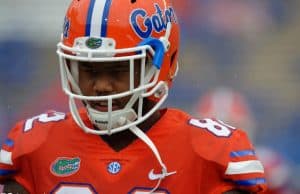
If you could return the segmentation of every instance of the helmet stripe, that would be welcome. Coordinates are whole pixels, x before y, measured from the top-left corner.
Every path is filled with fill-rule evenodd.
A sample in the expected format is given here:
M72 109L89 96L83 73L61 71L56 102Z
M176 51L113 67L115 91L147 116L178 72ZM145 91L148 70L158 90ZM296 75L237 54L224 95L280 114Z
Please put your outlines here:
M111 0L106 0L106 1L103 13L102 20L101 29L102 27L101 36L102 37L106 37L107 29L108 16L111 4Z
M102 21L102 14L104 9L105 3L107 1L103 0L95 0L95 3L92 15L91 26L90 32L91 30L90 36L99 37L101 33Z
M86 36L90 36L90 31L91 25L92 15L95 3L95 0L91 0L90 3L87 16L86 25L85 34Z
M107 26L107 20L110 7L111 3L111 0L91 0L89 8L87 17L86 36L90 36L99 37L99 36L104 37L106 36Z

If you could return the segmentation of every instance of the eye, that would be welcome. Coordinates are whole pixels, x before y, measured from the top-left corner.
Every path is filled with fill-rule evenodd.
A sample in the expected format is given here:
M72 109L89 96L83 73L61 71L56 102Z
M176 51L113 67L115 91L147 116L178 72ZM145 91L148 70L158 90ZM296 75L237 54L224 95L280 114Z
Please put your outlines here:
M85 71L93 69L91 67L87 66L80 65L79 67L80 69Z
M129 67L129 62L125 61L122 61L118 62L113 62L115 63L108 66L107 67L106 69L111 72L120 73L124 73L129 72L130 66Z
M93 76L97 75L97 74L99 71L98 67L97 69L96 66L91 64L92 63L84 62L80 62L79 65L79 70L84 73L88 74L89 76Z
M124 65L120 66L116 68L115 69L116 72L129 72L129 66L122 66Z

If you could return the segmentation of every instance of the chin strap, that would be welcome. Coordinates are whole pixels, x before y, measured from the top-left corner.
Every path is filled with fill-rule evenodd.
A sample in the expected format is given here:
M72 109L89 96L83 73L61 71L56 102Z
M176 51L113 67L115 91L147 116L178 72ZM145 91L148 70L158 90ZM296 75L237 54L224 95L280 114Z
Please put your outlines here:
M155 156L162 168L162 170L161 174L156 174L156 176L155 180L158 179L158 181L155 187L149 192L150 194L154 192L159 186L162 180L167 176L168 176L172 175L176 173L176 171L171 172L167 172L167 168L164 163L163 163L159 153L156 147L152 141L142 130L135 126L133 126L129 128L131 132L135 134L138 137L146 144L147 144L154 154ZM155 171L152 168L151 172Z

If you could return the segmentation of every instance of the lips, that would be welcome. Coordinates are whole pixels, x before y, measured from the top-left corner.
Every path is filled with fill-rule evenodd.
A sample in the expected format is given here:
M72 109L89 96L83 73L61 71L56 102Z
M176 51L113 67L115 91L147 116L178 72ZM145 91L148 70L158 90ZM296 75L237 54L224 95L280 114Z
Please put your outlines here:
M94 103L90 103L90 104L92 108L101 112L108 112L108 103L106 102L96 102L98 103L92 102ZM121 107L116 104L118 103L113 103L112 106L112 111L119 110L120 108Z

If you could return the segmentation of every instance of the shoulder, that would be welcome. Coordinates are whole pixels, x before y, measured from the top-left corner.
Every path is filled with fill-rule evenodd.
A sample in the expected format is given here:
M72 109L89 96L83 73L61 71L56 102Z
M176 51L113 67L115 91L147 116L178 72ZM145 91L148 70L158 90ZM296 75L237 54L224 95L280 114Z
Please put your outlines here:
M196 118L189 118L188 125L192 126L192 137L196 144L212 144L219 145L220 148L239 149L253 149L252 143L250 141L247 134L244 130L230 125L220 120L215 119L211 118L200 119Z
M227 143L232 141L235 139L241 139L241 138L246 140L246 142L250 143L248 139L247 135L243 130L219 120L212 118L198 118L191 115L183 111L176 109L167 109L161 123L165 125L168 124L175 127L175 129L182 130L185 134L189 134L195 141L199 140L201 143L205 139L210 141L214 141Z
M46 134L50 130L57 126L64 125L69 121L70 121L70 116L62 112L59 112L51 110L41 114L33 116L18 122L17 123L14 128L12 128L8 136L8 138L16 139L13 137L23 138L30 137L30 138Z
M190 130L190 137L192 145L194 150L198 155L200 157L206 160L213 161L221 165L226 166L230 161L235 154L241 153L248 154L250 158L255 159L255 153L254 148L245 131L241 129L232 126L220 120L213 119L207 118L203 119L189 118L188 123L192 128Z
M209 118L201 119L193 117L186 113L179 111L173 111L175 116L169 116L180 123L176 132L180 132L182 136L186 136L196 157L199 162L204 161L214 166L214 168L218 170L223 179L229 180L235 184L237 188L244 189L251 191L265 190L265 179L263 166L256 156L255 149L244 130L235 127L220 120Z
M28 118L19 122L10 130L8 135L2 146L1 152L0 159L2 163L10 164L14 159L19 157L23 155L34 151L35 150L46 141L51 131L56 130L63 128L71 123L70 116L64 113L59 112L55 111L49 111L39 115Z
M58 140L64 143L60 144L65 145L64 138L70 138L70 135L65 135L73 133L73 137L79 137L78 133L85 133L77 125L70 114L67 114L55 111L50 111L36 116L34 116L19 122L10 131L0 150L0 182L12 177L18 173L20 168L24 168L32 158L42 158L44 159L49 156L49 153L54 152L53 146L55 147ZM61 146L57 149L62 149Z
M54 122L58 122L64 120L66 120L66 115L65 113L52 110L44 113L42 113L38 115L28 118L25 120L24 121L24 131L26 132L30 130L35 127L34 124L38 127L42 125L50 125L54 123Z
M250 142L246 133L242 130L228 124L220 120L207 118L203 119L197 118L190 115L180 110L174 109L167 109L163 117L159 123L160 129L163 126L164 129L170 131L188 139L192 146L195 152L206 157L212 154L218 154L221 150L222 152L226 151L230 153L230 152L238 150L252 150L254 149L251 142ZM211 152L212 149L215 152Z

